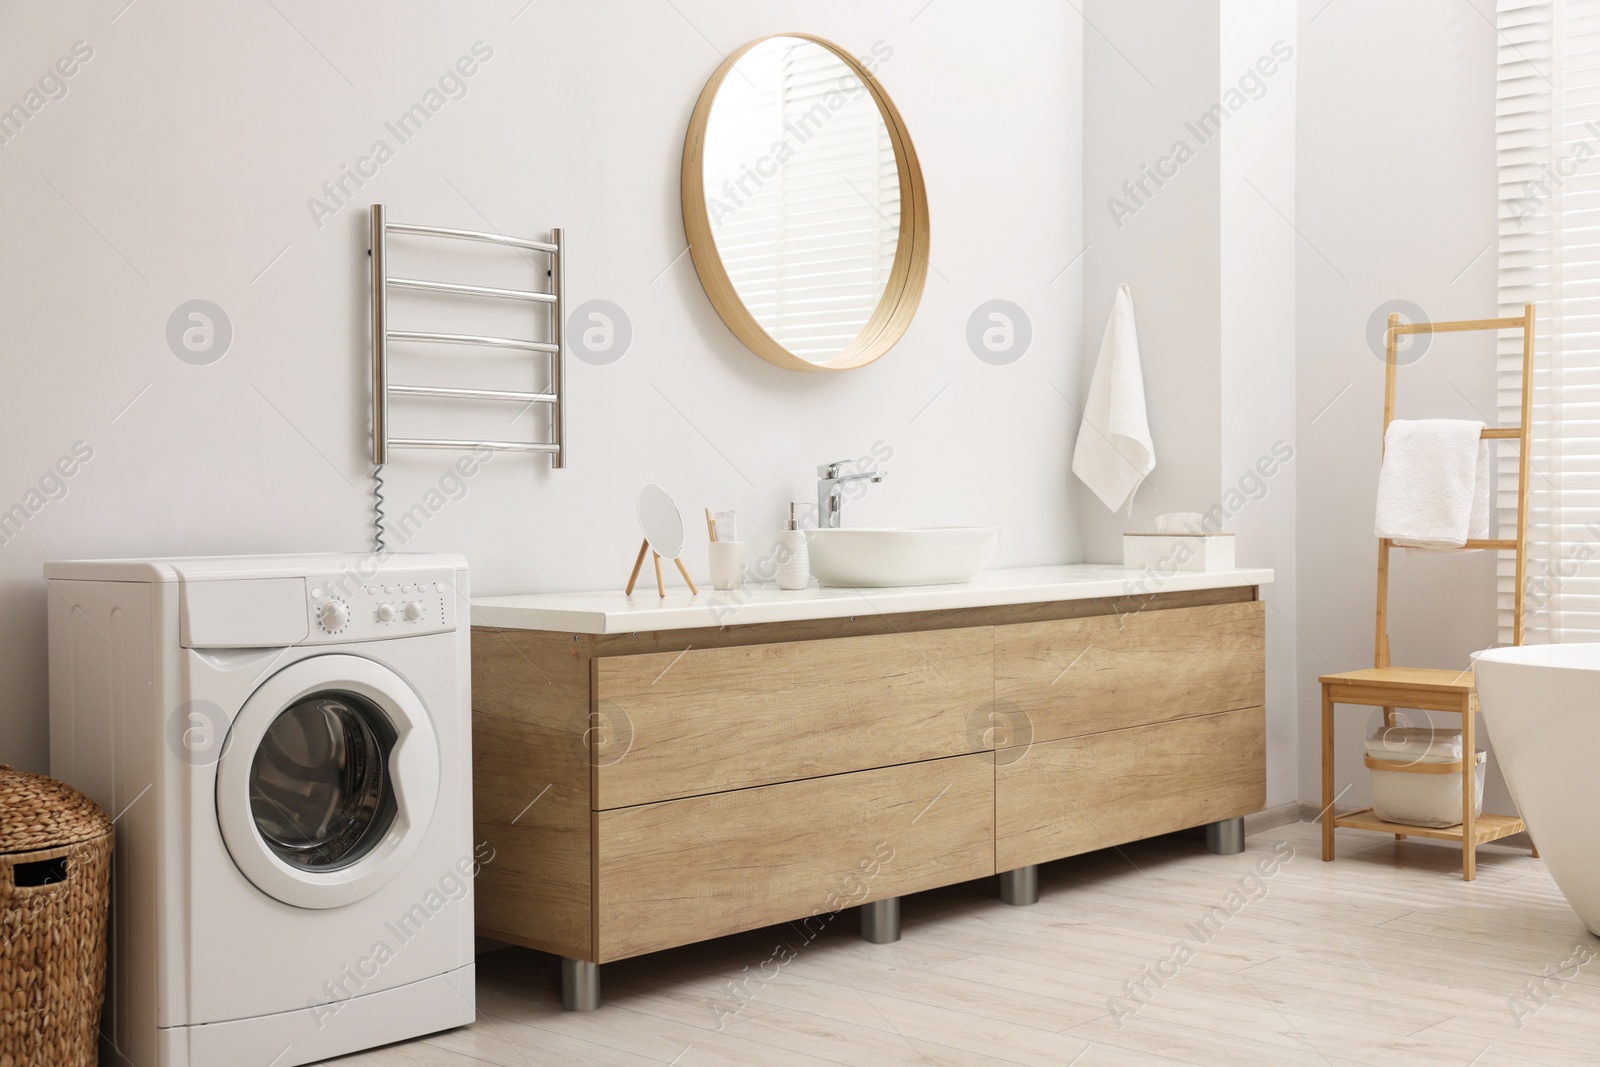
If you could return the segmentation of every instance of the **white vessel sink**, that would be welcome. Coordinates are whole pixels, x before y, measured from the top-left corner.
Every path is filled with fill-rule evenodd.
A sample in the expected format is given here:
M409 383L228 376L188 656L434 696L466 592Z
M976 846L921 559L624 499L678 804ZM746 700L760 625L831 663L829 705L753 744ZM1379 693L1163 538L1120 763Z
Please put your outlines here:
M986 567L992 558L998 542L999 527L935 527L927 528L858 528L818 529L809 533L808 548L811 574L824 586L859 587L894 587L966 583Z

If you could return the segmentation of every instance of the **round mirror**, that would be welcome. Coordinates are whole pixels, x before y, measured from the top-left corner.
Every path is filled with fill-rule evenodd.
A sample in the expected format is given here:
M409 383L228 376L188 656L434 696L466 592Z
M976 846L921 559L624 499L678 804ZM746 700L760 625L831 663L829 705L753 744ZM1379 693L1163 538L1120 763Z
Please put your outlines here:
M645 538L652 550L665 559L676 560L682 552L684 532L680 514L672 498L660 487L652 483L645 486L640 491L637 502L638 519Z
M699 277L715 309L742 343L773 364L800 371L840 370L864 365L883 355L905 334L920 300L928 267L928 210L920 166L900 114L869 70L878 59L857 60L829 41L807 35L787 34L759 39L734 52L709 80L694 110L684 150L682 192L686 236Z

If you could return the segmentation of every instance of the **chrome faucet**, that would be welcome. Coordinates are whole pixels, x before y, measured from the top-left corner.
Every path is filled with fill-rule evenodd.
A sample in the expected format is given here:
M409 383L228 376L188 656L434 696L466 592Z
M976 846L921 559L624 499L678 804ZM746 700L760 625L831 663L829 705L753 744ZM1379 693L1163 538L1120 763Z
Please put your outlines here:
M887 471L881 470L866 472L842 473L847 466L854 467L856 461L844 460L818 467L817 506L817 520L819 528L840 528L843 498L842 487L847 483L859 481L881 482L887 475Z

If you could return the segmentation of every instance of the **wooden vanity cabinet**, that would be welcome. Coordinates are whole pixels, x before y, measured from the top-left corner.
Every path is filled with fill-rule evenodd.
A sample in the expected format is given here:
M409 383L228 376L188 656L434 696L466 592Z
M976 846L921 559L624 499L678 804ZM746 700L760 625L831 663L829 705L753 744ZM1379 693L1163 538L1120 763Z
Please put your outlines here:
M1160 595L632 634L591 635L475 626L473 652L475 826L478 840L494 850L478 877L477 923L483 935L594 964L838 910L1258 811L1265 804L1263 607L1254 586Z

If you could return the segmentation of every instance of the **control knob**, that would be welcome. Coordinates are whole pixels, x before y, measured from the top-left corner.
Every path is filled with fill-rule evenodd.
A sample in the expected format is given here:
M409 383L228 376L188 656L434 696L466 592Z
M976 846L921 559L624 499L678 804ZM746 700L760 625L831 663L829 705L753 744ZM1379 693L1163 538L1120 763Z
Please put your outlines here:
M397 613L393 604L389 603L381 603L376 610L376 617L379 622L387 622L391 621L395 618Z
M318 612L318 621L324 630L331 633L336 633L344 629L349 621L349 611L347 607L342 601L332 600L323 605Z
M404 614L406 619L412 621L420 620L423 616L425 611L423 603L419 601L414 601L407 603L404 607Z

